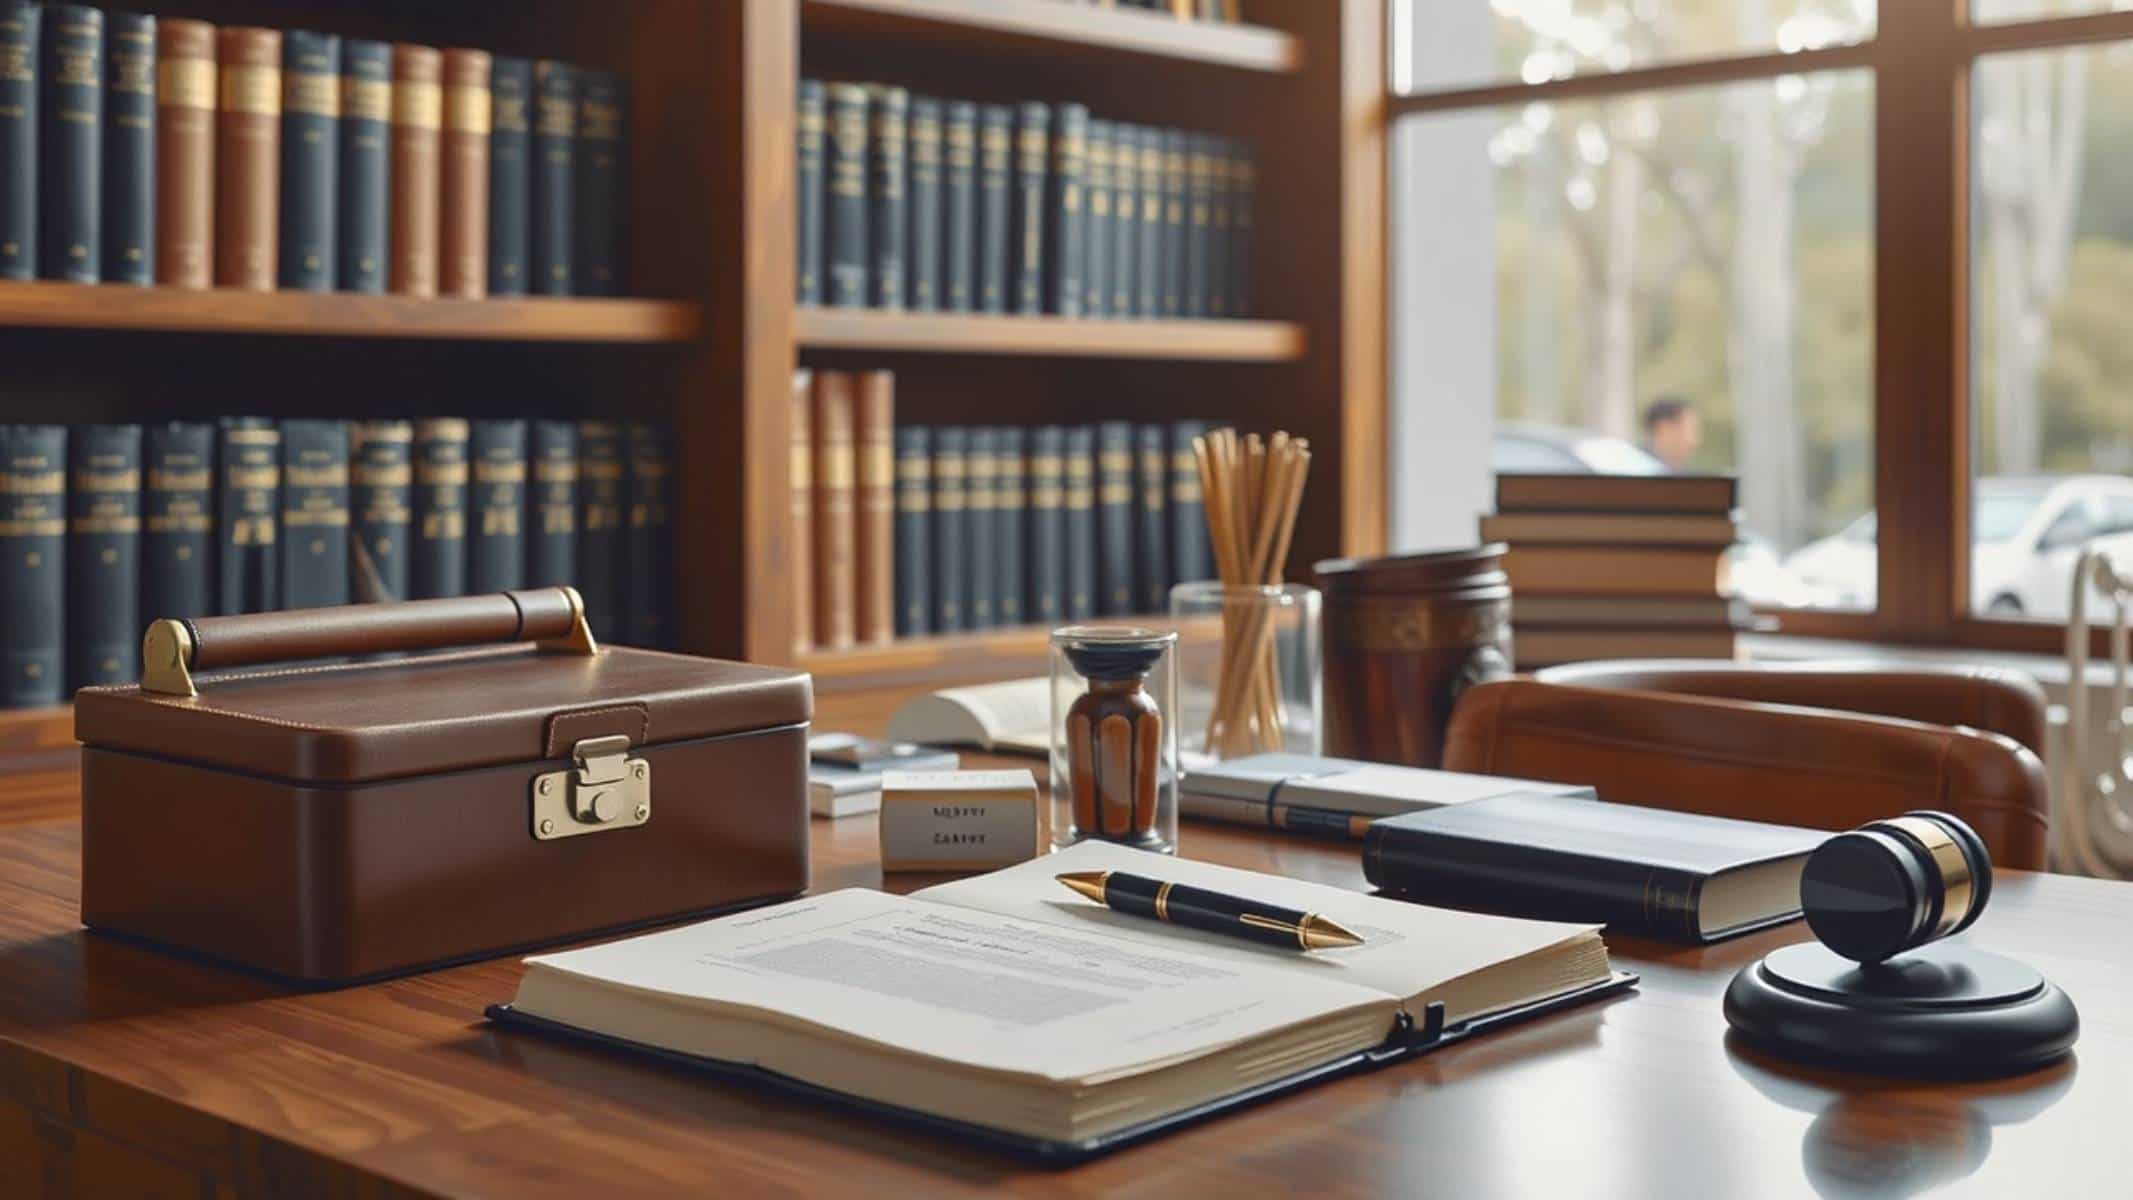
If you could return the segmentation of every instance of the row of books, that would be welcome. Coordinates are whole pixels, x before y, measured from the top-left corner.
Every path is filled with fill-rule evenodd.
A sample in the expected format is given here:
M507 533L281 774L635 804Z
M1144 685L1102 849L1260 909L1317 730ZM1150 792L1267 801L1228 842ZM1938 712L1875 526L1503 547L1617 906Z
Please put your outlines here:
M1515 658L1521 670L1588 659L1662 657L1729 658L1735 655L1737 633L1752 619L1745 603L1725 595L1724 576L1727 552L1739 539L1736 479L1725 476L1638 476L1567 474L1502 474L1496 480L1496 513L1481 518L1481 540L1506 544L1503 567L1512 585Z
M1083 104L988 104L910 96L903 87L809 81L800 83L797 145L798 300L802 305L1103 318L1224 318L1248 315L1255 160L1244 143L1215 135L1094 119Z
M342 38L332 34L240 27L67 5L0 0L0 277L181 287L442 295L617 295L622 291L623 149L627 104L626 82L611 72L455 49Z
M669 643L672 625L671 467L666 436L654 425L597 421L423 419L415 421L227 418L151 425L0 425L0 708L58 704L77 687L137 680L141 634L150 620L467 594L563 583L580 589L596 636L651 647Z

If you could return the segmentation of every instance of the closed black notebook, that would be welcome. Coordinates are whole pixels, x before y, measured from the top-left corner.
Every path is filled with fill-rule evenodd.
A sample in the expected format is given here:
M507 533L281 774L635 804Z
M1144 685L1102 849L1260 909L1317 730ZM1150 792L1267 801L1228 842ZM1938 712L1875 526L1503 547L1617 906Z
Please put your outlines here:
M280 429L270 418L222 418L218 428L217 467L217 607L222 616L281 609L278 549L279 499L281 466Z
M970 438L967 427L944 427L933 430L933 481L931 550L934 576L933 632L940 633L960 632L970 627L967 607L968 541L968 501L967 480Z
M378 41L350 39L342 47L342 100L339 137L338 203L336 214L336 286L340 291L376 294L385 292L389 209L389 175L388 150L392 60L391 45ZM520 126L520 204L523 210L524 126ZM517 291L495 293L516 295L524 291L522 261ZM522 260L524 223L522 210L518 227ZM525 108L522 94L515 111L523 123ZM504 103L499 95L496 109L499 122L503 119ZM530 70L522 59L516 61L522 77ZM500 77L506 60L498 60L497 69Z
M292 609L349 604L350 448L347 425L339 420L287 420L282 424L281 607Z
M434 418L416 422L413 449L415 494L411 562L411 589L414 598L447 598L466 594L466 544L469 470L469 424L462 418Z
M878 85L869 88L867 163L870 267L869 303L877 309L903 309L909 251L908 243L909 197L905 151L909 96L904 88Z
M1026 573L1025 568L1028 500L1027 469L1028 431L1020 427L1000 427L996 432L994 487L994 554L995 609L999 625L1017 626L1031 620L1025 596Z
M1807 856L1830 835L1814 830L1528 792L1501 796L1375 821L1368 831L1363 849L1366 878L1375 886L1423 903L1543 919L1594 922L1669 940L1704 943L1790 920L1800 915L1799 878Z
M931 633L933 618L931 544L932 481L931 430L920 426L898 426L894 436L896 463L895 571L896 631L899 637Z
M527 455L527 423L519 419L481 419L471 423L469 449L472 483L469 490L467 591L472 594L514 590L525 586L524 561L525 545L523 516L526 503Z
M156 92L156 24L153 15L115 12L108 14L103 183L104 188L102 273L104 281L146 286L154 282Z
M0 0L0 62L8 67L0 72L0 279L27 280L36 276L40 83L40 48L43 11L40 5L22 0Z
M498 56L492 60L489 203L488 290L492 296L519 296L527 293L530 225L532 64L524 58Z
M102 214L102 144L104 93L105 28L102 10L86 6L49 4L44 9L40 151L39 269L42 278L87 283L97 282L101 274Z
M1007 106L987 104L979 108L975 253L974 310L994 314L1008 312L1013 240L1014 208L1012 186L1014 155L1014 113Z
M567 421L539 420L532 422L528 455L531 478L528 485L525 582L528 587L577 585L577 542L580 474L577 426Z
M823 218L827 118L825 86L818 80L800 80L797 86L795 157L796 219L796 303L803 305L819 305L822 301L824 263Z
M0 708L23 708L59 704L65 696L66 484L68 429L58 425L0 425L0 506L6 517L0 521Z
M357 422L351 426L351 601L362 603L410 600L413 493L412 424L403 420Z
M282 290L327 292L335 287L336 263L341 72L341 42L336 35L290 30L283 34L283 79L278 270Z
M210 616L216 611L212 573L214 541L214 426L203 422L174 422L148 426L144 439L144 465L142 567L142 611L144 620Z
M73 428L69 437L69 507L67 609L69 688L136 682L139 678L142 623L139 614L139 575L142 430L136 425L92 425Z

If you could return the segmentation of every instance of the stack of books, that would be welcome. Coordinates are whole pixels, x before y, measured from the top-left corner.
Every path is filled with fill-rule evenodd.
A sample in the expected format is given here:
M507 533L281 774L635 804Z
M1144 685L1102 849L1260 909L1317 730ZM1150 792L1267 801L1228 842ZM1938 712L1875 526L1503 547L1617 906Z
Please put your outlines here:
M1645 476L1542 474L1498 476L1495 514L1481 519L1481 540L1507 544L1504 567L1512 586L1516 658L1521 669L1592 659L1635 657L1733 658L1736 634L1750 619L1744 604L1722 593L1726 552L1738 540L1737 481L1729 476Z

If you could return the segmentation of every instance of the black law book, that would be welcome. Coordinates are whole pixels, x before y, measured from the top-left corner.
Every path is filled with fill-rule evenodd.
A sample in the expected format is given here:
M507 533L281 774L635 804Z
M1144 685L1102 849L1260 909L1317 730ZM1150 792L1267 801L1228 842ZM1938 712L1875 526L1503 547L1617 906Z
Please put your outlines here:
M456 418L429 418L415 423L413 448L414 494L410 582L412 596L419 599L451 597L466 594L466 543L469 471L469 422Z
M1084 315L1083 279L1087 267L1088 223L1085 174L1089 119L1086 107L1078 104L1057 105L1055 135L1052 139L1046 257L1049 311L1058 316L1077 317Z
M932 442L929 429L921 426L898 426L894 436L896 463L895 575L896 632L901 638L933 632L933 571L931 559L932 521Z
M1029 619L1037 624L1056 625L1065 615L1065 430L1058 426L1042 426L1031 432L1028 461L1027 576L1026 602Z
M578 423L580 496L581 500L577 587L585 604L588 621L596 638L613 640L625 627L624 605L626 598L621 582L626 563L625 539L628 498L628 473L622 427L618 422L595 420Z
M1256 182L1256 163L1251 147L1241 142L1232 142L1229 265L1226 279L1230 295L1229 309L1231 316L1244 317L1252 314L1251 284L1253 205Z
M1087 317L1102 318L1110 315L1110 279L1114 223L1113 124L1092 118L1088 123L1085 157L1084 197L1086 213L1085 256L1083 266L1083 312Z
M1046 244L1047 183L1049 174L1051 110L1044 104L1031 102L1017 106L1012 182L1012 223L1008 280L1008 310L1022 315L1037 315L1045 312L1044 259Z
M29 280L36 276L38 235L40 92L42 6L23 0L0 0L0 279Z
M487 265L487 290L491 296L522 296L528 291L530 242L531 128L533 78L531 61L523 58L499 56L492 59L489 176L489 235Z
M69 688L137 682L140 670L139 649L143 626L139 615L142 433L138 424L77 426L68 435L69 466L66 619Z
M224 616L281 609L278 542L281 472L281 432L274 420L263 418L238 417L220 419L217 436L217 611Z
M525 586L525 547L524 516L527 494L527 424L519 419L479 419L470 423L468 455L472 478L468 494L467 591L471 594L513 590Z
M528 291L535 295L566 296L575 294L576 187L577 129L579 114L580 72L574 65L542 59L533 65L534 117L529 143L530 161L528 261Z
M1098 577L1097 608L1100 615L1123 616L1135 613L1138 596L1135 567L1136 438L1133 424L1123 421L1102 423L1096 430L1095 497Z
M969 628L967 605L969 559L967 494L970 435L965 427L943 427L933 430L932 499L933 633L955 633Z
M42 278L92 283L100 280L102 233L102 135L104 100L105 23L102 11L89 6L47 4L43 24L43 43L40 154L39 268Z
M1086 425L1066 429L1062 457L1064 488L1062 502L1064 533L1064 619L1085 621L1099 613L1094 477L1095 469L1095 429Z
M58 704L65 698L66 606L66 485L68 429L57 425L0 425L0 503L5 509L5 520L0 522L0 665L0 708L26 708Z
M824 221L827 268L824 284L828 304L840 307L865 307L869 302L870 248L868 188L869 95L863 84L833 83L827 87L828 126L826 148Z
M823 221L827 94L823 84L816 80L800 80L797 86L797 102L795 160L796 211L796 302L802 305L822 304L824 263Z
M1163 141L1162 163L1163 217L1160 316L1173 318L1185 315L1186 262L1189 233L1189 207L1188 146L1190 135L1181 130L1167 129L1162 131Z
M1117 319L1134 316L1139 236L1138 218L1139 132L1135 126L1114 122L1111 153L1111 260L1107 269L1110 289L1107 305L1109 315Z
M156 168L156 21L151 15L115 11L108 15L104 141L102 277L104 281L144 286L153 284Z
M1140 612L1151 614L1166 613L1171 584L1169 511L1170 467L1164 426L1157 424L1144 424L1137 427L1135 468L1137 497L1136 574L1140 596Z
M586 69L581 72L575 163L575 243L573 253L574 295L609 297L624 292L622 240L627 207L624 193L629 101L626 80L606 70Z
M289 609L315 608L350 603L350 444L347 423L337 420L293 419L282 422L281 557L281 607Z
M144 437L144 462L141 621L207 616L216 613L212 575L214 527L214 426L204 422L173 422L147 426Z
M532 422L528 454L531 477L528 496L525 584L530 587L575 585L577 581L577 547L580 469L577 427L569 421L538 420Z
M941 308L951 312L971 312L974 307L976 287L977 139L977 106L967 101L950 101L944 105L941 246Z
M404 419L357 422L351 426L351 601L364 603L412 599L413 425Z
M1185 263L1180 315L1200 319L1209 315L1210 263L1212 252L1212 210L1214 175L1213 138L1199 134L1188 134L1186 146L1187 178Z
M935 312L944 306L942 275L943 131L941 101L927 97L913 97L910 101L906 151L907 224L905 232L906 262L906 304L912 311Z
M1137 132L1137 168L1138 202L1136 215L1137 239L1134 287L1134 312L1137 317L1150 318L1162 315L1167 197L1163 130L1153 127L1140 127Z
M336 270L336 225L341 43L336 35L290 30L283 34L283 82L278 273L280 289L321 292L334 289Z
M1206 310L1208 316L1219 319L1233 316L1231 283L1229 277L1233 262L1233 219L1237 184L1235 175L1236 145L1230 138L1209 138L1210 188Z
M982 313L997 314L1007 312L1013 255L1014 195L1012 190L1015 156L1014 113L1008 106L987 104L979 107L974 309Z
M1705 943L1794 919L1800 915L1799 881L1806 858L1830 835L1821 831L1532 792L1519 792L1376 821L1366 835L1363 851L1366 879L1383 890L1426 904L1553 920L1602 923L1619 930L1688 943Z
M343 44L336 223L336 288L346 292L381 294L386 290L389 216L389 154L392 60L391 45L380 41L349 39Z
M1027 464L1028 433L1024 428L1008 426L996 429L994 488L994 553L995 607L999 625L1019 626L1030 619L1026 602L1025 539L1028 505Z
M640 647L665 647L673 642L674 579L672 544L672 464L669 454L669 435L663 428L649 423L631 422L627 428L629 463L629 513L627 566L630 642Z
M1209 430L1208 422L1199 420L1182 420L1171 423L1170 431L1170 499L1171 545L1170 573L1172 583L1203 581L1214 577L1213 560L1197 463L1193 442Z
M909 198L905 152L910 94L901 87L873 85L868 88L867 168L868 238L870 273L868 304L878 309L900 309L904 306L909 250L907 243Z
M993 567L996 557L996 516L997 430L983 425L969 430L966 464L964 606L967 628L979 631L999 625L997 609L998 586Z

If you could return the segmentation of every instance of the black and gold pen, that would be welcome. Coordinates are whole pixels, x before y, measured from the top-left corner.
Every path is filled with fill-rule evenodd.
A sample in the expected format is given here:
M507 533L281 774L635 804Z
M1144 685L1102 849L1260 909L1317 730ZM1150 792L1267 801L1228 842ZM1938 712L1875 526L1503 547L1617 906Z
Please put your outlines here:
M1113 871L1060 873L1056 880L1078 893L1116 911L1284 948L1307 951L1344 948L1363 944L1363 938L1322 915L1264 904L1200 888Z

